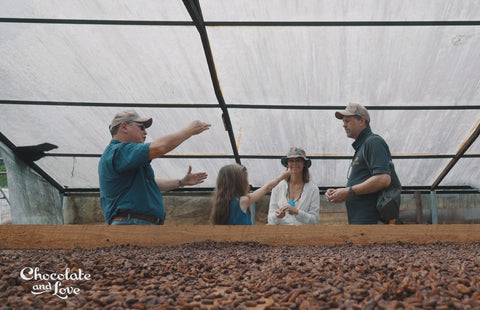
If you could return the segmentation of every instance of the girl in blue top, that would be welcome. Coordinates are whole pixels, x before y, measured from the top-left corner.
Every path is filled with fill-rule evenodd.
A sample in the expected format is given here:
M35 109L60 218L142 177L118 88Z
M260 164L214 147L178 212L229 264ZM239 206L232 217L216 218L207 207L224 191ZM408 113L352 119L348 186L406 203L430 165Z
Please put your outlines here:
M215 225L252 225L249 209L250 205L258 201L270 191L281 181L290 175L289 169L282 171L280 175L276 178L267 183L252 193L248 193L249 189L248 175L245 167L237 164L232 164L221 168L217 177L216 188L213 201L213 206L211 214L211 222Z

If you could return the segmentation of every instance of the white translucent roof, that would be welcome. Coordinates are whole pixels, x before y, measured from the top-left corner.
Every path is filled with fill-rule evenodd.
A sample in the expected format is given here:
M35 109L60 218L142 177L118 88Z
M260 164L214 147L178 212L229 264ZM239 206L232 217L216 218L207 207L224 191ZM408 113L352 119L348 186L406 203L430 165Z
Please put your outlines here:
M97 163L110 138L108 126L115 112L133 107L142 115L152 117L154 121L148 132L150 140L175 131L196 119L212 123L210 130L187 141L171 153L172 157L152 161L157 177L176 178L183 176L190 163L195 171L206 171L210 178L200 187L214 187L217 173L222 166L240 160L249 170L249 182L256 187L276 176L282 167L279 158L292 146L302 147L313 160L311 171L313 181L321 187L344 186L353 149L334 113L350 102L360 102L370 109L372 130L385 138L391 149L402 184L407 187L431 187L441 175L440 186L471 186L480 188L480 139L474 140L464 156L448 171L448 164L471 136L478 135L480 124L480 3L476 1L433 0L427 1L335 1L199 0L206 31L203 40L187 9L193 1L149 1L2 1L0 6L0 132L16 147L49 142L59 147L34 163L62 186L71 189L98 189ZM224 102L230 118L231 134L225 130L221 108ZM213 84L211 72L215 72L218 84ZM208 65L210 54L214 68Z

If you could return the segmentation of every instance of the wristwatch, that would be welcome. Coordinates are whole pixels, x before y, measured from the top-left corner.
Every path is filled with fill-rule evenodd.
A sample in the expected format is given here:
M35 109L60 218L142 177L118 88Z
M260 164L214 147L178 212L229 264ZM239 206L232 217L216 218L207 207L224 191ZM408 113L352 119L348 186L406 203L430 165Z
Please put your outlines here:
M351 185L349 188L349 196L355 196L355 191L354 193L353 189Z

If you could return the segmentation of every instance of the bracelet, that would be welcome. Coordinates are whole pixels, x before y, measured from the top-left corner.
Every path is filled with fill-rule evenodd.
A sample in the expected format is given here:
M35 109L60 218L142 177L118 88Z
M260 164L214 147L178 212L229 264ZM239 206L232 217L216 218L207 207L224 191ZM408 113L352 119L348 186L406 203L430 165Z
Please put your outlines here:
M182 185L183 182L183 179L179 179L178 185L179 187L183 187L183 183Z
M352 187L353 186L349 187L349 196L355 196L355 192L354 192Z

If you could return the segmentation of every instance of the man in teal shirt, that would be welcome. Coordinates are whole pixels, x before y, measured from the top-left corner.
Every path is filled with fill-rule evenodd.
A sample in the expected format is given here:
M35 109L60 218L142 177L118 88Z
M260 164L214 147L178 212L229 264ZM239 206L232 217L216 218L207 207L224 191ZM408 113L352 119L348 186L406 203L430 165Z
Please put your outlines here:
M101 203L106 222L113 225L130 224L146 225L151 224L163 224L165 219L165 210L161 191L168 191L186 185L195 185L203 182L207 176L204 172L192 174L190 166L186 175L181 179L156 179L150 163L152 159L161 157L175 148L189 138L210 128L210 124L199 121L194 121L188 126L179 131L159 138L150 143L144 143L147 135L146 129L152 125L152 118L141 118L135 110L126 110L116 114L109 127L112 136L112 140L105 150L100 160L98 170L99 174Z
M390 173L389 160L391 155L387 145L381 137L372 133L370 126L370 117L366 108L360 104L354 103L349 103L344 111L339 111L334 114L338 119L343 120L343 126L348 137L355 140L352 145L355 151L353 159L349 169L346 188L328 189L326 193L327 201L337 203L346 202L348 220L349 224L374 224L381 223L379 214L376 208L378 194L380 190L389 186L391 180Z

